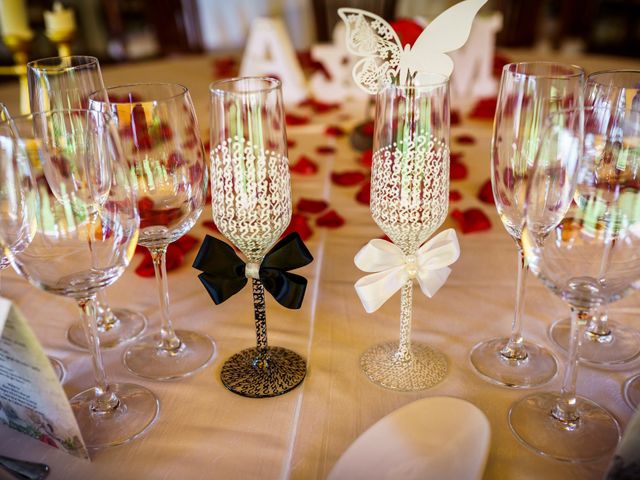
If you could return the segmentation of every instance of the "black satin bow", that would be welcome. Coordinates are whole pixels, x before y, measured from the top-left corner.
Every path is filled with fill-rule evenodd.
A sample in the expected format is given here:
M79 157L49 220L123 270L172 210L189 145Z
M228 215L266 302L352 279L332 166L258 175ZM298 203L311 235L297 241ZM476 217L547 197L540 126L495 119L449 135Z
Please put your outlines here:
M283 306L292 309L298 309L302 305L307 283L306 278L288 271L307 265L312 262L313 258L297 232L288 235L277 243L265 256L260 266L259 277L267 291ZM204 240L194 262L193 267L203 272L198 277L205 287L215 304L220 304L241 290L246 284L248 279L245 275L245 264L228 244L216 238L207 235Z

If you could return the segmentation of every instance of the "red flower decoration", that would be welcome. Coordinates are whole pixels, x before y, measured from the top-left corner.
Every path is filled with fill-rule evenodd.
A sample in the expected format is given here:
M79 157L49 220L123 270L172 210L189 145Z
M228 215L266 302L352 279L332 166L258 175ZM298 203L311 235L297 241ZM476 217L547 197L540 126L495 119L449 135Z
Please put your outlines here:
M288 148L292 148L295 147L296 143L294 140L288 138L287 140L287 144Z
M468 177L468 170L465 164L459 161L451 162L450 169L450 180L462 180Z
M320 154L330 154L335 153L336 149L334 146L324 145L323 146L319 146L316 148L316 152Z
M458 143L462 145L472 145L476 143L475 137L471 135L467 134L456 136L455 141Z
M168 246L166 256L166 267L167 271L174 270L179 267L184 263L184 254L195 247L198 241L195 237L187 234L182 237ZM155 272L151 255L146 248L143 252L144 257L142 261L136 269L135 273L143 277L155 277Z
M461 200L462 196L460 192L456 190L450 190L449 193L449 201L451 202L455 202Z
M341 127L336 125L330 125L325 128L325 134L329 136L337 137L341 137L345 135L346 131Z
M297 211L307 213L317 214L323 211L328 207L328 203L323 200L316 200L304 198L301 198L298 202L296 206Z
M479 191L478 195L478 199L484 203L491 204L495 205L495 199L493 194L492 183L490 179L484 182Z
M208 220L203 222L203 226L217 233L221 233L220 232L217 226L214 221L210 220Z
M323 227L332 228L330 229L341 227L345 222L344 218L338 214L335 210L331 210L316 219L316 225Z
M287 125L291 126L304 125L308 123L309 123L310 119L308 117L289 113L288 113L286 114L285 115L285 120Z
M368 149L363 152L361 156L360 161L362 164L368 168L372 168L372 149Z
M289 234L295 232L299 234L302 240L306 240L312 236L313 232L308 223L307 217L301 214L295 213L292 216L292 217L289 225L281 237L282 239Z
M424 29L424 27L411 19L402 18L390 23L391 27L395 30L400 40L401 46L408 44L412 46L420 35Z
M331 179L334 184L342 186L352 186L360 183L366 179L366 175L359 171L346 171L341 173L333 172L331 174Z
M492 120L494 117L497 104L497 97L490 97L488 98L480 99L476 104L469 115L470 118L479 119L488 119Z
M487 230L491 228L491 223L489 219L483 211L477 208L471 208L464 211L456 209L450 214L458 223L463 233L472 233Z
M371 186L371 182L367 180L362 186L356 195L356 199L360 204L370 205L370 200L371 192L370 194Z
M312 175L318 172L318 166L315 162L305 155L300 155L297 160L294 164L290 166L290 171L302 175Z

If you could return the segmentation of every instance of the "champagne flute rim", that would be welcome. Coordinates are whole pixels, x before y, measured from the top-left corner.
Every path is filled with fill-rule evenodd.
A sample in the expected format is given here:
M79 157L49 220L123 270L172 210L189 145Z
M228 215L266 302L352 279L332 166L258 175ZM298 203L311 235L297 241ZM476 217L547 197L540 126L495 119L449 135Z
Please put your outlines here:
M597 80L597 76L598 77L606 75L619 74L634 74L638 75L638 79L640 83L640 69L603 69L605 70L600 70L590 73L587 77L587 83L595 84L600 85L606 85L602 82ZM613 85L617 88L640 88L640 86L629 86Z
M585 73L583 68L574 64L566 64L550 61L525 61L523 62L515 62L507 64L503 67L503 74L509 74L518 77L559 79L558 80L564 79L568 80L573 78L584 77ZM528 73L517 71L521 67L528 67L531 66L545 66L549 67L554 66L565 68L571 71L571 73L562 74L558 73L554 74L548 73ZM515 67L516 71L512 71Z
M32 70L49 71L57 71L61 72L73 70L77 70L87 68L94 66L99 66L99 61L95 56L81 55L71 55L67 56L57 56L47 57L31 61L27 63L27 67ZM86 62L75 65L64 66L60 65L47 64L47 62L52 62L55 60L62 62L63 60L80 59L86 60Z
M211 94L234 95L239 95L263 93L267 93L281 88L281 81L275 77L265 76L239 76L230 78L213 81L209 86L209 90ZM267 85L263 88L253 88L240 91L235 91L223 87L226 85L232 85L245 81L256 81L263 82Z
M131 82L133 83L121 84L105 87L104 91L107 93L107 100L96 98L104 92L99 91L94 92L89 95L89 101L96 103L108 103L114 105L124 105L141 103L154 102L154 103L167 102L180 97L189 96L189 89L181 83L161 82ZM130 89L134 87L136 88L145 87L168 87L175 88L175 92L170 93L166 96L155 96L152 100L132 101L122 101L109 99L108 94L121 89Z
M109 112L105 112L86 108L88 109L58 109L35 112L11 117L4 120L0 121L0 127L7 125L24 122L25 121L40 117L48 117L55 114L66 113L83 113L100 114L108 120L111 121L115 117Z

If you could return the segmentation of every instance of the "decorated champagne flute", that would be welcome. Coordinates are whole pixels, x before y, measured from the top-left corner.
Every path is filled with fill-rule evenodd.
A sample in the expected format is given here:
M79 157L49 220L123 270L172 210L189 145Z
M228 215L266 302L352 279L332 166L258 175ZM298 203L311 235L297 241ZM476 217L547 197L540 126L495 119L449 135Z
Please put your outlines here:
M474 346L470 354L471 363L479 375L487 381L512 388L530 388L546 383L557 374L557 362L549 350L532 342L524 340L522 329L526 283L528 268L522 247L521 236L524 219L524 203L529 169L533 163L540 139L545 119L549 113L573 105L582 105L582 95L584 72L580 67L544 62L527 62L506 65L503 69L494 124L491 157L491 176L494 196L498 212L505 228L516 244L518 255L518 268L515 309L510 336L494 338L483 341Z
M0 220L0 243L5 250L18 233L25 230L28 238L23 247L12 249L11 260L15 269L32 284L48 292L76 300L81 311L93 364L96 386L78 394L70 400L86 445L90 448L102 448L126 443L144 434L155 421L159 412L159 402L153 393L144 387L128 383L111 383L106 375L97 332L95 299L97 291L110 285L122 275L134 254L139 225L135 194L122 159L118 133L110 118L101 113L84 110L54 110L15 118L0 125L0 168L2 200L16 205L12 211L23 215L2 216ZM21 210L20 203L27 207Z
M601 367L629 364L640 356L640 331L619 321L610 320L607 305L603 304L596 312L585 329L580 352L581 361ZM611 70L592 73L588 76L585 89L585 103L594 107L616 109L623 111L626 115L640 119L640 70ZM571 329L571 318L565 318L553 323L549 330L549 335L556 345L566 352L568 348ZM640 128L640 122L626 121L626 128ZM622 318L623 314L617 311L615 317Z
M286 393L302 382L306 374L306 362L300 355L288 349L268 344L265 299L265 287L286 308L300 308L307 280L297 275L286 273L274 276L283 263L289 264L285 270L304 266L313 260L297 235L290 235L274 246L290 222L292 212L290 179L281 84L279 80L266 77L247 77L223 80L210 85L211 107L211 183L213 220L220 232L234 244L247 259L246 265L237 258L229 246L221 242L227 252L220 252L219 259L202 249L193 266L206 272L200 276L216 303L221 303L230 294L209 287L215 279L225 278L224 283L231 287L232 277L237 285L230 293L234 293L244 286L250 277L252 283L256 337L256 347L246 349L232 356L222 366L221 379L226 388L240 395L251 397L270 397ZM237 266L224 271L207 273L205 263L211 263L212 267L224 261L224 257L236 261ZM207 245L212 244L215 239L207 239ZM207 274L212 275L211 282L207 282Z
M160 332L148 335L130 345L123 354L123 362L131 372L142 377L158 380L172 380L191 375L205 367L213 360L216 351L215 344L206 334L183 329L174 330L169 308L169 293L166 266L166 253L168 245L186 234L195 224L205 206L207 183L207 170L195 111L188 89L182 85L166 83L151 83L116 86L90 96L90 108L112 113L117 122L123 146L126 163L137 185L140 226L139 244L149 249L153 262L159 297L161 324Z
M419 74L410 85L384 85L377 94L371 191L371 210L373 219L393 243L382 240L372 240L355 256L355 263L361 270L374 273L359 280L355 286L366 311L372 313L397 291L401 289L400 340L383 343L365 351L360 360L361 368L371 381L387 388L399 390L417 390L432 387L441 381L447 373L447 362L444 355L426 344L411 340L413 281L417 279L423 292L430 297L442 286L451 271L446 267L457 259L460 252L454 230L447 230L424 243L442 224L447 215L449 182L449 86L447 77L436 74Z
M97 91L104 91L104 86L99 61L93 56L70 56L68 57L53 57L36 60L29 63L27 67L31 112L41 112L57 109L87 109L89 95ZM108 305L105 291L100 289L97 293L96 307L98 314L98 333L101 339L101 348L111 348L138 337L146 329L147 319L143 313L123 308L112 309ZM84 349L88 348L83 326L81 320L72 324L67 331L67 337L70 343Z
M633 291L633 287L640 279L640 192L637 181L640 170L638 119L614 107L605 108L579 107L550 114L547 130L542 137L526 196L526 222L522 237L526 257L532 272L548 288L566 302L571 309L572 324L567 363L560 392L541 392L530 395L516 402L510 409L509 424L517 439L536 452L562 460L575 462L590 461L611 454L619 441L620 428L615 417L597 403L576 394L580 350L586 326L598 308Z

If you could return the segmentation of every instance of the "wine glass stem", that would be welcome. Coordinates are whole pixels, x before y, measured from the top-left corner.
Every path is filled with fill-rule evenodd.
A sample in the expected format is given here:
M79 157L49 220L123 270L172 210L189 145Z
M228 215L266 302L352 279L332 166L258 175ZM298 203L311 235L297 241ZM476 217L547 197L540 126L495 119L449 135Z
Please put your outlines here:
M169 312L169 296L166 267L166 257L167 245L149 248L153 262L156 282L158 288L160 305L161 321L161 341L158 347L169 352L176 352L182 345L181 340L177 337L171 323Z
M612 332L608 323L608 312L605 306L595 312L595 313L588 323L585 334L586 338L595 341L604 342L612 340Z
M100 341L97 328L97 317L95 296L91 296L77 301L82 314L81 318L92 360L96 385L96 397L93 402L91 407L93 412L97 414L104 414L112 411L117 408L120 402L115 393L110 390L100 349Z
M510 360L525 360L528 355L523 345L522 328L522 321L524 309L524 296L526 288L526 282L528 270L528 265L522 247L518 243L518 268L516 290L516 299L514 316L510 338L504 348L500 351L500 355Z
M106 332L118 325L119 320L113 313L108 305L105 292L102 290L96 294L97 324L98 330L101 332Z
M257 344L258 356L254 361L254 365L260 367L262 362L268 360L267 356L268 352L267 329L266 324L266 308L264 290L264 286L260 279L252 279L255 324Z
M403 362L408 362L412 360L411 343L412 304L413 290L413 280L408 280L403 286L401 292L401 306L400 329L400 335L399 348L396 354L396 359Z
M558 402L552 411L552 415L557 419L564 423L567 428L571 429L576 428L579 417L579 413L577 410L576 387L579 357L579 352L585 327L592 315L588 309L573 307L571 309L571 327L569 341L568 357L562 385L561 392Z

